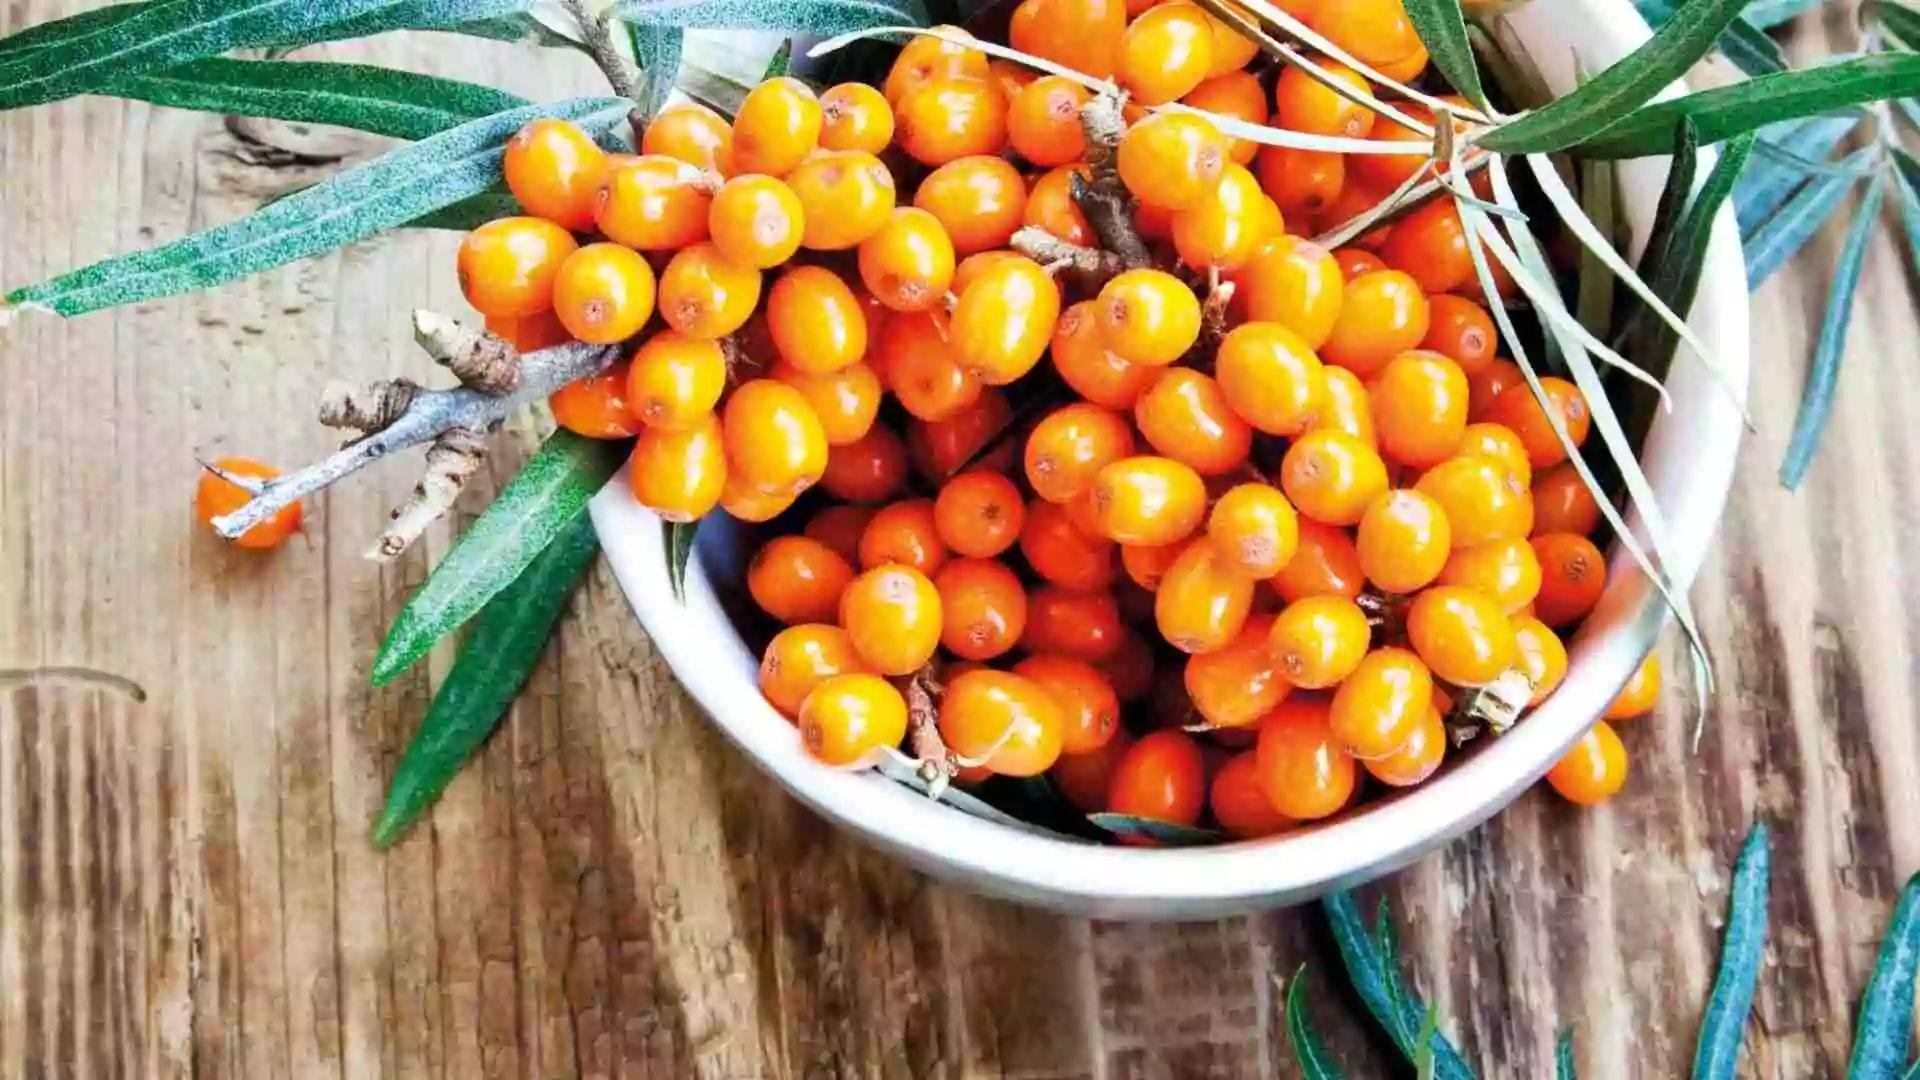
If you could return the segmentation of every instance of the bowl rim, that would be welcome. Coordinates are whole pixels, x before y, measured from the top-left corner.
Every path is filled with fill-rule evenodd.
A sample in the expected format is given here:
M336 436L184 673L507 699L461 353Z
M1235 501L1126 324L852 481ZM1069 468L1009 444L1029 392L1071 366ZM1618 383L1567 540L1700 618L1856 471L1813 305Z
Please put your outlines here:
M1279 835L1210 847L1149 849L1102 846L1020 831L954 810L876 774L832 770L807 757L794 727L760 697L753 675L758 663L725 616L712 582L697 558L688 566L684 607L672 594L658 519L631 499L623 471L590 505L615 577L674 674L729 738L792 793L827 818L924 869L975 889L1063 910L1113 917L1205 918L1299 902L1385 875L1486 821L1539 779L1597 718L1653 645L1668 616L1659 593L1616 543L1610 559L1610 584L1588 625L1570 644L1569 672L1558 690L1522 722L1428 783L1367 803L1366 808ZM1667 385L1689 412L1658 414L1642 446L1642 463L1666 513L1668 573L1689 586L1708 552L1731 486L1735 457L1744 432L1743 402L1732 401L1694 357L1677 357ZM1737 228L1730 206L1716 220L1691 324L1715 349L1743 394L1748 378L1747 290ZM1564 0L1552 18L1564 23L1570 7L1582 9L1603 52L1624 56L1650 34L1629 0ZM717 642L689 616L711 612L728 631ZM1641 244L1652 214L1645 207L1632 215ZM1657 197L1661 159L1649 159L1653 190ZM1570 49L1559 82L1571 82ZM1504 17L1524 23L1528 8ZM1556 58L1535 55L1543 70ZM1645 535L1637 513L1628 518Z

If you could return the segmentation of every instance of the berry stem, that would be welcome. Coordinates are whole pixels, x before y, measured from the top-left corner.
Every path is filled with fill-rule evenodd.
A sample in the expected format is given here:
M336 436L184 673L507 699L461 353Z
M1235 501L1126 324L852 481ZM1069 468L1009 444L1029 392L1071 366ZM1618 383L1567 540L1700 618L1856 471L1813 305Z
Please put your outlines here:
M932 665L924 665L910 677L905 692L909 717L909 744L916 760L919 777L928 784L927 795L937 801L957 772L958 766L939 732L936 697L940 691Z
M1117 253L1105 249L1085 247L1064 241L1042 228L1027 225L1014 233L1009 242L1012 249L1026 255L1051 270L1055 268L1072 270L1085 276L1087 286L1096 288L1125 269L1122 259Z
M1122 111L1122 99L1118 89L1110 87L1091 98L1081 110L1081 120L1091 181L1075 173L1070 176L1070 194L1104 247L1118 256L1124 268L1133 269L1153 266L1152 253L1133 222L1134 201L1120 178L1117 165L1117 146L1127 127Z
M634 146L638 146L648 117L643 114L640 104L640 96L643 88L639 73L615 40L613 32L614 6L608 4L604 12L595 13L584 0L562 0L563 7L578 23L581 33L581 43L601 71L615 94L635 102L635 108L630 119L634 133Z

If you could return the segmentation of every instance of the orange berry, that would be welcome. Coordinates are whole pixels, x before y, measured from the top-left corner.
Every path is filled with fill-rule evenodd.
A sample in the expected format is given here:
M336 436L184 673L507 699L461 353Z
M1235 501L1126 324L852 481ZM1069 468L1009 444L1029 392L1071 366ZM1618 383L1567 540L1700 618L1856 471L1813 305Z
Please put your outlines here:
M784 179L802 205L805 226L801 246L814 251L834 251L851 249L883 227L895 206L896 192L893 175L875 155L855 151L827 151L813 155L794 168Z
M925 165L937 167L967 156L997 154L1007 142L1007 104L997 87L985 78L936 77L909 91L896 103L896 144L911 157Z
M1244 266L1263 242L1282 233L1284 223L1276 206L1268 199L1251 172L1239 164L1229 163L1212 189L1192 203L1173 213L1172 236L1176 252L1184 264L1197 270L1215 269L1229 273Z
M1586 617L1598 602L1605 589L1607 573L1605 560L1598 548L1584 536L1562 533L1536 534L1530 541L1541 567L1542 583L1534 602L1534 613L1545 624L1556 629L1568 626Z
M1282 71L1275 85L1275 125L1296 131L1326 136L1363 139L1371 132L1376 118L1373 110L1341 94L1300 67L1288 66ZM1350 68L1331 62L1323 62L1320 66L1325 75L1361 95L1370 95L1371 88L1365 79Z
M1218 77L1230 73L1237 73L1258 55L1260 47L1258 43L1244 34L1231 23L1217 17L1211 12L1204 12L1213 34L1213 62L1209 70L1210 77ZM1223 5L1248 24L1258 26L1258 21L1244 8L1226 0Z
M1184 687L1194 706L1206 723L1216 728L1235 728L1251 726L1280 703L1290 690L1290 684L1281 676L1267 646L1272 617L1261 615L1248 617L1239 635L1229 645L1216 651L1188 657L1184 670Z
M1452 197L1443 195L1428 202L1399 219L1393 226L1380 253L1387 264L1412 276L1422 289L1431 294L1443 293L1460 288L1475 278L1475 268L1459 212Z
M1042 57L1100 79L1112 77L1129 13L1124 0L1027 0L1016 7L1008 27L1008 42L1016 49Z
M1525 673L1533 690L1528 705L1540 705L1563 680L1568 666L1568 657L1565 646L1555 632L1537 619L1527 615L1519 615L1512 618L1516 642L1515 666Z
M1201 307L1192 290L1178 278L1161 270L1144 269L1124 271L1102 287L1095 304L1101 340L1107 349L1129 363L1164 368L1182 356L1197 341L1201 324Z
M1496 359L1478 374L1469 377L1469 420L1481 421L1489 419L1495 401L1509 389L1517 386L1522 388L1522 393L1531 393L1525 386L1524 375L1516 363L1502 359Z
M574 339L551 309L526 316L500 316L488 315L485 320L485 329L506 341L521 353L540 351L570 342Z
M1025 507L1018 489L1011 480L995 472L977 469L957 475L942 485L935 501L935 520L940 541L962 557L994 558L1010 549L1018 539L1025 519Z
M1028 437L1025 450L1025 473L1037 496L1052 502L1066 504L1090 491L1094 477L1105 466L1132 453L1134 444L1132 428L1124 418L1095 404L1077 403L1055 410L1038 423Z
M1013 672L1037 684L1053 698L1062 715L1062 754L1073 755L1091 753L1108 745L1119 730L1120 700L1108 677L1091 664L1066 656L1042 654L1030 657L1013 666Z
M1348 164L1344 175L1341 188L1317 213L1313 223L1316 231L1327 232L1345 229L1352 220L1365 214L1389 197L1388 192L1379 191L1361 181L1353 172L1360 167L1356 164ZM1377 250L1385 241L1391 229L1385 225L1377 225L1347 241L1351 246L1370 251ZM1374 269L1386 269L1383 261Z
M1346 159L1342 154L1285 147L1264 146L1259 149L1254 168L1264 191L1287 217L1310 220L1325 212L1341 195L1345 185Z
M1137 456L1114 461L1101 469L1093 479L1090 501L1103 536L1125 545L1156 547L1183 541L1199 528L1208 507L1204 480L1191 466L1167 457Z
M1227 832L1239 838L1250 839L1281 833L1294 825L1294 821L1274 809L1262 785L1257 762L1257 752L1248 750L1229 758L1215 775L1210 788L1209 807L1214 818Z
M1441 353L1454 361L1469 378L1482 371L1494 360L1498 339L1493 321L1487 310L1472 300L1448 294L1429 296L1429 329L1419 348Z
M552 305L555 279L563 262L578 249L577 241L562 227L538 217L510 217L487 222L466 235L458 251L457 276L468 303L486 316L529 316L549 309Z
M1525 446L1511 430L1497 424L1482 422L1468 424L1452 456L1476 456L1490 459L1505 467L1512 477L1523 485L1530 485L1533 480L1532 468Z
M1057 653L1094 663L1105 661L1121 649L1127 634L1115 599L1110 592L1080 590L1047 584L1030 593L1028 626L1020 646L1030 653Z
M877 360L884 381L910 415L929 422L945 421L981 400L982 384L960 366L952 349L943 318L939 313L919 313L889 318L885 333L878 335Z
M1411 276L1392 270L1361 275L1347 283L1334 329L1319 351L1324 361L1350 370L1363 379L1372 379L1393 357L1417 347L1429 328L1430 314L1425 296Z
M762 546L749 563L746 576L749 590L757 605L771 616L789 625L832 621L837 616L841 595L854 576L853 568L844 559L823 544L803 536L781 536Z
M1624 746L1611 725L1603 720L1597 722L1547 774L1546 780L1562 797L1578 805L1591 806L1605 802L1623 787L1629 772L1629 763Z
M767 306L768 326L781 359L804 373L819 374L834 371L859 361L867 350L869 334L865 313L852 289L835 272L819 266L797 266L783 273L770 291Z
M1110 681L1121 702L1145 701L1152 693L1156 683L1156 665L1153 649L1141 635L1130 630L1123 633L1119 644L1096 664Z
M1089 535L1075 526L1067 509L1061 505L1037 500L1028 505L1019 539L1020 549L1032 568L1042 579L1068 589L1089 590L1106 588L1115 578L1115 552L1113 543L1104 537Z
M891 563L908 566L932 576L946 560L947 552L939 537L932 500L912 499L894 503L880 509L870 521L861 539L859 550L859 564L863 571Z
M881 749L896 746L904 738L907 722L907 710L901 693L885 680L863 672L829 676L810 691L799 709L798 725L808 753L826 765L841 767L859 764Z
M1342 306L1345 287L1337 265L1330 254L1313 242L1290 236L1274 236L1256 250L1238 276L1239 297L1244 297L1248 321L1278 324L1297 335L1309 349L1318 349L1331 336Z
M810 518L804 530L805 535L824 544L852 564L857 562L859 542L868 524L877 511L869 507L842 504L822 508Z
M989 76L988 60L985 55L959 41L928 35L912 37L903 45L884 83L884 97L889 103L898 104L908 92L936 78L955 77L985 79ZM943 25L934 29L958 38L969 39L973 36L959 27Z
M729 473L719 501L720 508L738 521L760 523L772 520L790 509L799 496L794 492L765 492L738 474Z
M1204 761L1198 745L1187 733L1167 728L1143 736L1122 754L1109 783L1107 812L1188 826L1198 822L1207 793Z
M1429 468L1447 459L1457 448L1467 425L1468 383L1456 364L1440 354L1417 350L1401 353L1386 363L1369 385L1370 404L1382 454L1398 463L1417 468Z
M1167 569L1186 547L1184 543L1177 541L1161 545L1121 544L1122 567L1132 581L1150 592L1157 589Z
M710 413L680 429L649 427L640 436L629 464L629 475L635 500L667 521L684 522L696 520L716 507L729 475L720 419Z
M1516 387L1510 392L1501 392L1488 411L1487 419L1510 428L1526 447L1531 464L1539 470L1567 461L1567 452L1539 399L1527 388ZM1584 396L1571 382L1545 375L1539 380L1542 392L1553 409L1572 444L1577 447L1583 444L1589 429L1591 414Z
M1333 735L1357 758L1364 759L1388 756L1406 741L1432 705L1433 676L1419 656L1403 648L1384 647L1367 654L1335 691L1329 715Z
M1338 686L1357 668L1370 649L1372 632L1367 616L1351 598L1338 595L1305 596L1288 604L1275 618L1267 644L1280 675L1293 685L1306 689L1328 689Z
M660 314L670 327L689 337L715 339L739 330L753 313L761 296L761 273L755 268L729 260L709 241L679 250L670 260L661 275L658 289Z
M1320 410L1326 383L1321 362L1304 340L1278 322L1247 322L1224 335L1215 355L1215 377L1223 397L1236 415L1252 427L1268 434L1296 437L1305 431Z
M891 564L870 569L857 576L843 592L838 618L865 663L882 674L901 676L911 674L931 659L939 644L944 622L940 594L925 574L908 566Z
M1543 581L1541 567L1532 547L1525 538L1513 537L1493 540L1470 547L1457 547L1450 555L1437 580L1438 584L1468 588L1491 598L1509 615L1517 613L1533 602Z
M873 428L884 390L879 379L871 367L863 363L855 363L824 374L806 373L781 360L771 371L772 377L797 389L816 414L829 447L844 446L862 438Z
M1263 127L1267 119L1266 97L1258 78L1249 72L1237 69L1244 65L1234 65L1223 72L1215 73L1182 98L1182 103L1196 109ZM1229 137L1229 159L1243 166L1252 164L1260 146L1248 140ZM1244 41L1236 31L1209 16L1215 30L1216 59L1222 54L1219 31L1223 29L1234 37Z
M1273 810L1293 820L1315 820L1333 815L1348 803L1356 785L1356 767L1352 756L1333 736L1329 703L1323 698L1296 695L1283 702L1262 720L1256 747L1256 763L1262 787Z
M966 287L951 315L950 332L956 357L963 368L987 385L1004 385L1031 371L1048 346L1060 313L1060 292L1051 277L1034 260L1016 256L997 261Z
M1056 167L1041 176L1027 195L1022 220L1025 225L1041 229L1070 244L1089 246L1096 242L1092 229L1071 193L1072 177L1077 173L1083 180L1091 177L1088 167L1082 164Z
M1063 165L1079 160L1084 153L1085 144L1080 121L1080 111L1089 98L1088 92L1076 83L1059 76L1044 76L1027 85L1011 100L1007 121L1007 139L1014 151L1033 164L1045 168Z
M1070 388L1091 403L1118 410L1131 410L1146 387L1158 377L1159 369L1127 362L1109 351L1101 341L1094 300L1077 302L1067 309L1057 322L1051 346L1051 355L1055 368Z
M1375 586L1388 593L1411 594L1431 583L1443 568L1450 549L1451 533L1448 519L1438 503L1419 491L1397 490L1380 494L1364 513L1357 530L1356 547L1364 573Z
M962 157L937 168L922 181L914 196L914 205L931 213L945 229L957 254L963 256L1003 246L1020 225L1029 195L1015 166L997 156Z
M620 359L599 374L576 380L564 386L550 397L549 404L557 424L577 434L592 438L608 439L632 437L640 433L641 424L631 409L627 395L629 363Z
M651 427L683 428L698 421L713 410L726 383L727 367L724 352L715 340L688 337L669 329L652 335L635 353L627 377L626 401L634 416Z
M1531 498L1526 487L1499 463L1489 458L1461 457L1441 462L1420 478L1414 488L1439 503L1451 526L1452 543L1457 549L1475 546L1497 540L1523 538L1532 530Z
M1047 774L1054 786L1067 801L1082 813L1098 813L1107 809L1111 778L1120 760L1133 743L1133 738L1122 729L1100 749L1078 754L1064 753Z
M1371 504L1388 490L1389 483L1385 463L1369 445L1354 436L1331 430L1316 430L1301 436L1290 446L1283 459L1280 474L1281 487L1295 508L1305 517L1330 525L1353 525L1359 522Z
M861 671L862 664L846 632L837 626L823 623L789 626L775 636L765 650L758 671L758 684L762 693L777 710L791 719L797 717L807 695L829 677Z
M1222 561L1246 576L1260 580L1274 577L1292 558L1298 545L1298 517L1293 507L1278 489L1263 483L1243 483L1232 488L1219 498L1210 513L1207 527L1208 535Z
M1416 56L1421 67L1426 63L1426 51L1400 0L1342 0L1338 2L1321 2L1314 7L1310 26L1345 51L1374 67L1403 66Z
M606 165L606 155L584 131L566 120L539 118L526 123L508 142L502 163L506 184L517 202L531 214L549 220L574 233L593 230L597 193Z
M1439 709L1430 706L1422 712L1405 741L1393 751L1383 756L1361 762L1375 779L1391 787L1409 787L1418 785L1432 776L1443 762L1449 737Z
M947 746L960 757L976 760L984 758L986 766L996 774L1019 777L1036 776L1050 768L1061 755L1065 723L1059 704L1041 685L1021 675L988 669L969 670L949 680L939 708L939 731Z
M1138 16L1128 26L1121 39L1114 78L1138 104L1150 106L1171 102L1189 93L1213 72L1214 51L1212 27L1203 9L1183 1L1158 4Z
M1027 615L1027 593L1016 575L999 561L985 558L960 558L943 563L932 578L941 598L943 618L942 643L948 651L965 660L986 661L1013 649L1024 632Z
M1121 138L1116 159L1119 174L1129 191L1143 202L1174 211L1198 201L1218 180L1230 160L1227 139L1213 122L1193 113L1157 112L1132 125Z
M1283 599L1291 603L1310 596L1341 596L1351 599L1359 596L1365 582L1354 541L1344 530L1309 519L1299 521L1299 540L1294 556L1271 581L1275 592Z
M613 241L641 251L670 251L687 247L707 238L712 194L708 177L698 168L676 158L657 154L624 159L608 168L596 197L596 221L599 231Z
M997 450L985 451L988 444L1002 436L1011 423L1011 409L1004 396L996 390L981 391L976 400L946 419L910 425L909 434L916 468L931 481L941 482L962 468L972 465L1004 472L1012 469L1014 454L1013 440L1001 439Z
M798 199L787 185L772 177L757 174L736 177L724 184L712 199L709 209L709 232L714 245L732 262L763 270L783 263L798 250L803 232L803 211Z
M1212 545L1203 540L1190 544L1167 570L1155 595L1155 621L1163 637L1178 649L1191 654L1204 653L1224 648L1240 634L1250 610L1253 594L1253 581L1236 572L1215 554Z
M213 519L235 513L252 500L253 495L241 486L204 469L195 490L195 513L198 520L211 526ZM229 541L235 546L248 549L265 550L275 548L300 529L304 512L300 503L294 502ZM239 477L260 480L270 480L280 475L280 470L248 458L231 456L217 459L212 465L222 471Z
M1383 193L1395 190L1411 177L1427 168L1431 161L1432 139L1388 117L1381 117L1368 137L1375 141L1408 143L1408 152L1404 154L1378 154L1356 155L1348 163L1349 188L1357 183L1372 192ZM1399 110L1410 119L1431 125L1435 122L1433 113L1424 106L1401 101Z
M892 142L896 122L890 104L880 91L864 83L849 82L836 85L823 93L819 98L822 120L818 141L820 146L829 150L856 151L877 155Z
M738 174L757 173L778 177L790 172L818 146L824 121L820 100L811 88L796 78L783 76L764 81L750 91L740 105L733 123L732 168Z
M889 309L907 312L925 311L944 301L955 270L955 251L940 221L926 210L910 207L895 207L885 225L859 245L858 262L861 279L873 296Z
M1659 700L1661 684L1661 668L1658 653L1649 653L1608 707L1604 715L1606 720L1615 721L1635 718L1651 712Z
M1371 252L1359 247L1344 247L1334 251L1333 255L1340 268L1343 280L1350 281L1362 274L1383 271L1389 268L1382 260Z
M623 245L601 242L578 248L561 263L553 284L553 310L570 334L578 340L599 344L614 344L638 333L654 313L655 277L644 257Z
M1008 261L1025 258L1017 253L1007 250L994 250L975 253L961 260L956 267L951 287L952 300L956 301L971 285L982 277L986 271Z
M762 378L742 383L727 400L724 412L725 444L728 463L745 478L769 492L803 491L822 478L827 464L828 446L817 414L797 389L776 379Z
M706 106L689 102L666 107L647 125L640 147L641 154L665 156L684 161L701 169L724 174L731 171L732 128L728 121Z
M1000 90L1007 100L1011 102L1024 88L1039 77L1039 73L1012 61L990 57L988 63L989 73L988 77Z
M853 502L876 503L888 500L901 490L907 479L907 451L896 434L886 425L876 424L861 438L850 443L829 447L825 469L820 480L821 489L834 498Z
M1490 682L1514 664L1517 648L1512 624L1496 600L1472 589L1441 585L1426 589L1415 598L1406 613L1406 630L1410 645L1437 677L1459 686L1478 686Z
M1531 490L1535 509L1534 532L1542 534L1560 532L1586 536L1597 529L1601 517L1599 505L1591 491L1572 464L1563 464L1541 472L1534 479Z

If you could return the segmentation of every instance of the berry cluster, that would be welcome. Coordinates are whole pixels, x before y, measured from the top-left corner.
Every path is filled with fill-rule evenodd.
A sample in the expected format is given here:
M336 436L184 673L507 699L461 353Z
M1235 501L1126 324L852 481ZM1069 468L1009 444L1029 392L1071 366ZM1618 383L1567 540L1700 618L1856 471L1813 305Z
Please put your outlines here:
M1118 84L1130 99L1114 146L1093 146L1086 89L986 57L952 35L907 43L881 87L845 83L821 93L785 76L753 88L731 123L698 105L669 108L646 129L638 155L608 154L563 121L534 121L507 148L505 176L528 215L482 225L460 248L460 283L491 329L526 350L571 340L636 343L627 360L554 396L556 420L588 437L638 437L629 472L634 497L667 520L690 521L718 509L768 527L746 575L753 601L786 627L765 647L760 686L823 763L856 766L935 727L959 781L1048 774L1075 805L1189 825L1211 819L1242 836L1331 815L1353 801L1362 776L1399 788L1432 776L1450 746L1446 718L1486 685L1521 677L1534 705L1557 686L1568 662L1560 635L1590 612L1606 583L1595 502L1568 465L1548 408L1578 444L1588 430L1587 404L1573 385L1547 378L1543 406L1498 348L1452 200L1438 199L1334 252L1289 231L1335 227L1429 164L1426 151L1356 157L1263 147L1229 137L1205 113L1344 138L1416 136L1297 69L1262 69L1254 42L1185 0L1022 0L1007 31L1013 46ZM1375 71L1407 81L1428 61L1399 0L1283 4ZM1037 228L1069 252L1103 247L1082 205L1101 165L1119 178L1151 265L1041 264L1015 236ZM1575 802L1605 799L1626 774L1618 737L1603 723L1550 777ZM1652 659L1610 715L1646 711L1659 685ZM1332 78L1372 93L1366 78L1336 65Z

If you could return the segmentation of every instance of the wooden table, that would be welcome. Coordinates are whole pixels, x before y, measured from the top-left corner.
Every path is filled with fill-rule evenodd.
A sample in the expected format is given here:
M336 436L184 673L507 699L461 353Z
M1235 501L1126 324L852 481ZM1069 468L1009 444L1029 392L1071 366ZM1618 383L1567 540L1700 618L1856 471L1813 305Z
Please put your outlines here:
M842 837L784 795L721 739L674 684L603 567L594 571L505 729L419 831L386 856L365 842L389 773L448 658L376 692L366 667L389 619L448 541L447 528L391 570L359 557L415 477L412 464L372 469L311 506L307 539L267 558L228 549L189 518L196 455L238 450L291 465L323 453L331 436L307 419L325 381L428 371L406 334L411 307L458 308L449 235L382 237L235 287L66 322L25 318L0 343L0 668L84 665L138 682L147 699L50 680L0 692L0 1074L7 1076L796 1076L1221 1077L1297 1075L1279 1020L1274 981L1310 964L1322 1023L1355 1077L1395 1074L1331 989L1330 950L1312 909L1185 926L1089 923L980 899L924 880ZM1610 808L1584 813L1540 794L1363 897L1394 903L1416 980L1486 1077L1546 1077L1557 1030L1572 1025L1585 1078L1683 1076L1715 956L1732 854L1754 817L1777 827L1772 933L1746 1075L1833 1078L1844 1072L1853 1012L1894 892L1920 864L1919 573L1915 566L1920 352L1909 273L1892 229L1875 239L1833 427L1802 494L1774 482L1839 237L1825 234L1755 304L1754 435L1697 606L1724 680L1698 753L1688 750L1691 689L1676 679L1658 716L1626 728L1637 775ZM270 135L310 156L265 151L212 117L89 99L0 116L0 282L15 284L232 218L374 147L359 137ZM431 37L376 42L373 56L546 96L591 84L591 70L572 57ZM1839 7L1801 27L1801 55L1846 42L1851 18ZM18 0L0 9L4 32L80 5ZM500 439L487 490L509 475L533 440L523 429Z

